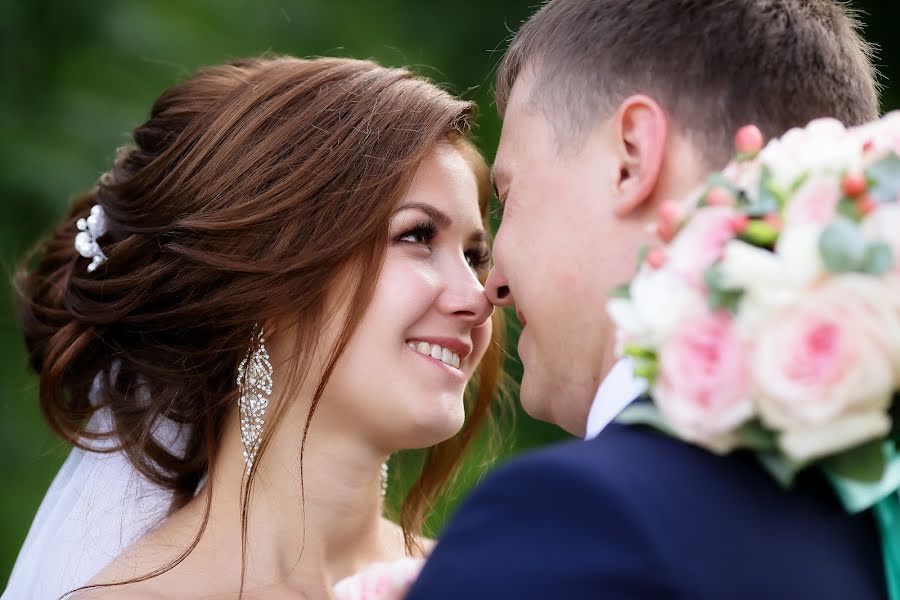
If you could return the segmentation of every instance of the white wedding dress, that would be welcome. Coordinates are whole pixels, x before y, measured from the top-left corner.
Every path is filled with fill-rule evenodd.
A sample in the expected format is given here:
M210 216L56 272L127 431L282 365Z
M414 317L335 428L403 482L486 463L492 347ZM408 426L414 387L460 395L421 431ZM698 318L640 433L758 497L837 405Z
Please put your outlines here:
M70 454L49 488L36 515L0 600L55 600L88 582L133 542L159 524L165 517L172 500L172 493L148 481L135 470L122 452L95 452L75 448ZM400 600L418 572L423 561L415 559L404 559L388 563L377 563L339 582L333 590L337 600ZM152 434L175 453L183 453L189 429L166 419L160 419ZM94 432L109 431L112 425L109 412L101 409L92 418L87 428ZM91 448L101 450L113 447L112 440L104 442L91 442Z

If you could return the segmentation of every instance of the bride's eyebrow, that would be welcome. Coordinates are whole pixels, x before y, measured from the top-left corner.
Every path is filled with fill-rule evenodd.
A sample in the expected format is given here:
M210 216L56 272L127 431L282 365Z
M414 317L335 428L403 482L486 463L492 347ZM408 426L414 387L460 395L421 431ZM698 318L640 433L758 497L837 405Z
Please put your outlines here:
M412 202L401 205L395 212L396 214L405 210L420 210L428 215L440 229L449 228L453 222L450 216L431 205L419 202Z

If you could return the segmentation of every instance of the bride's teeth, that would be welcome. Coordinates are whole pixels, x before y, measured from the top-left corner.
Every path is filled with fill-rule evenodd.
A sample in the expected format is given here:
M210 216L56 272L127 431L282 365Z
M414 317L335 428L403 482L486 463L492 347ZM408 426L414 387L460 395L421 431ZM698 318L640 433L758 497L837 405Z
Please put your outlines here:
M436 359L452 367L459 368L461 361L459 355L452 351L435 344L433 345L426 342L418 342L410 341L406 343L410 349L419 353Z

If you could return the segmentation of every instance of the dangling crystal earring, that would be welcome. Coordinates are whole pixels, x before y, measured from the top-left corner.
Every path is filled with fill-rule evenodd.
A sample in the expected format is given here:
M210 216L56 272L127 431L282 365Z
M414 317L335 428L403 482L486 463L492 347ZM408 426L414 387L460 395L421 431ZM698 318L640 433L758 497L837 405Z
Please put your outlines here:
M244 449L243 454L247 465L246 475L251 473L256 455L259 448L264 421L263 417L268 405L268 399L272 392L272 379L273 369L266 349L263 328L257 325L253 349L251 353L241 361L237 373L237 384L240 391L239 403L241 436Z
M381 465L381 495L383 499L386 495L388 484L389 466L387 460Z

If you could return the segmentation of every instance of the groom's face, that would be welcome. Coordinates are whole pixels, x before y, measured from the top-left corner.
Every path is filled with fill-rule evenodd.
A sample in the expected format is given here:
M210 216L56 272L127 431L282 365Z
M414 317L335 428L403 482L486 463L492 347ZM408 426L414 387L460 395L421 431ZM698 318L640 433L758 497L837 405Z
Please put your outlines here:
M526 69L514 86L505 112L501 139L494 168L494 181L504 210L493 248L494 267L486 285L488 295L497 306L514 306L523 327L518 346L524 369L520 397L524 409L535 418L556 423L576 436L584 433L587 412L601 378L610 365L611 330L605 309L609 289L628 279L635 262L624 224L613 216L613 196L620 167L610 133L611 122L598 122L593 130L567 142L543 110L533 105L530 76Z

